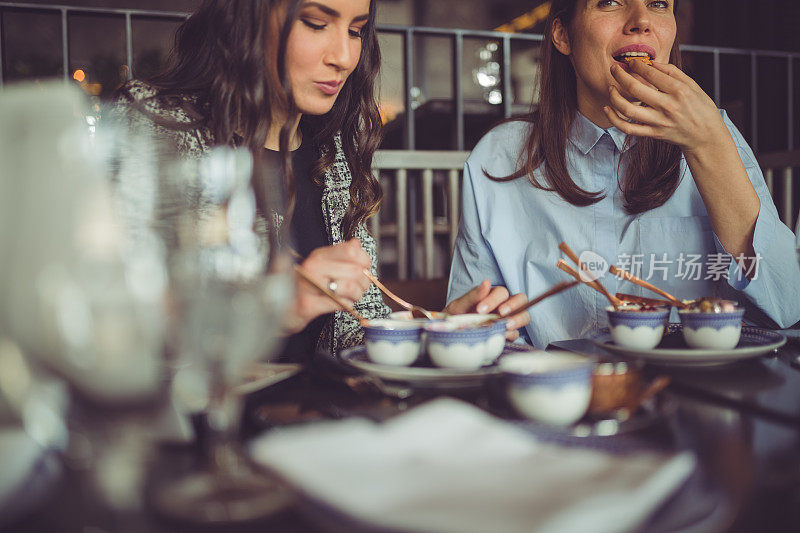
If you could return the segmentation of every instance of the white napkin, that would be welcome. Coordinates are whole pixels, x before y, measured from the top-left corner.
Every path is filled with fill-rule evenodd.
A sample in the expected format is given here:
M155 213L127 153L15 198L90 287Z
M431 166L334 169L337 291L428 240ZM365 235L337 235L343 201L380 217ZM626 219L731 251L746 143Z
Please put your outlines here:
M359 419L314 424L272 432L253 442L253 458L277 472L312 497L366 524L403 530L447 533L526 532L615 532L635 529L688 478L694 468L694 458L689 454L667 456L645 453L618 456L582 449L564 448L538 442L528 433L469 404L451 399L436 399L382 424Z

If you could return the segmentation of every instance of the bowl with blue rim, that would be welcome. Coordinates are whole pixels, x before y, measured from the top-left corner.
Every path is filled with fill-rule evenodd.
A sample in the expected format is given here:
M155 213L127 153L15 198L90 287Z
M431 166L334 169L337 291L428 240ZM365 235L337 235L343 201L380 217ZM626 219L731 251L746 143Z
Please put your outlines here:
M733 301L709 297L687 302L688 307L678 311L682 327L682 335L687 345L693 348L704 349L732 349L736 347L741 335L742 321L745 310Z
M456 324L459 328L466 329L478 327L484 327L489 329L487 339L484 345L484 365L492 364L503 351L506 343L506 326L509 321L505 318L501 318L495 314L483 314L472 313L468 314L450 315L445 319L449 323ZM488 325L480 326L485 323L489 320L496 320Z
M584 416L589 406L592 392L592 377L595 361L589 357L564 351L537 352L509 354L499 358L498 364L504 377L507 397L512 406L523 416L546 424L563 426L573 424Z
M661 342L669 319L670 308L636 303L626 303L615 308L610 306L606 308L610 333L614 343L629 348L647 350L654 348Z
M486 364L486 345L493 330L489 327L474 327L461 325L455 321L433 322L425 327L427 338L427 352L433 364L439 367L467 370L475 370Z
M371 361L378 364L397 366L408 366L414 363L419 358L421 351L422 326L416 322L403 320L381 319L373 319L364 328L364 337L367 354Z

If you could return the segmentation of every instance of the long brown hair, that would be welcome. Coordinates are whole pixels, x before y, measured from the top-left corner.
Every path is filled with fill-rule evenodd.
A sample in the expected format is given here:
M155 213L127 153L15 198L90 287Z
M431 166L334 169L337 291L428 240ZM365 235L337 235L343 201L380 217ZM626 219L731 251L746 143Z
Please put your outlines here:
M201 6L177 31L170 63L166 70L149 81L158 91L159 96L191 96L196 126L209 127L217 144L236 144L246 146L257 156L262 154L272 120L285 117L280 137L280 148L291 213L295 190L288 149L289 134L298 114L293 98L285 66L285 55L288 35L304 0L205 0ZM303 130L310 132L319 151L319 158L312 170L312 177L319 186L323 184L325 172L333 166L336 154L335 137L341 133L343 151L351 172L350 202L342 224L342 231L346 238L352 237L358 226L377 211L382 198L381 186L371 172L372 157L380 142L381 122L374 94L374 82L380 67L380 54L376 30L375 0L370 0L369 18L362 31L362 48L358 64L343 86L332 109L322 117L303 116Z
M542 190L555 192L568 202L577 206L591 205L605 198L601 191L588 191L578 186L569 175L566 159L568 136L577 108L577 81L570 59L556 49L552 40L555 22L559 21L569 32L580 0L553 0L542 44L541 65L537 80L540 96L538 104L533 104L531 114L517 118L531 123L524 151L520 156L520 166L513 174L503 177L486 176L496 181L510 181L527 175L533 186ZM617 180L623 193L625 210L630 214L640 213L663 205L672 195L680 183L680 171L681 151L677 146L663 141L642 137L624 153L629 160L624 180ZM677 37L670 53L670 63L682 66ZM540 183L534 176L534 171L543 165L544 183ZM677 10L677 0L673 0L673 10Z

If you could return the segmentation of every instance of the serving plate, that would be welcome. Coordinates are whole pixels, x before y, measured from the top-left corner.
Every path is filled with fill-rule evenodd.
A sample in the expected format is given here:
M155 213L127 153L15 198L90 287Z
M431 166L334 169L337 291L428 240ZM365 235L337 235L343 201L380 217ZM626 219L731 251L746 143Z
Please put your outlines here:
M601 331L590 339L596 345L606 350L623 356L639 358L653 364L673 366L711 366L728 364L765 355L783 346L786 342L786 337L779 333L762 328L743 326L739 343L735 348L727 350L709 349L696 349L688 347L683 339L680 324L670 324L668 332L657 347L647 350L624 347L614 343L607 329Z
M342 352L341 360L348 365L368 375L385 380L402 382L413 386L443 388L459 388L481 386L487 378L502 373L497 365L488 365L475 370L466 370L434 367L429 363L418 364L408 367L384 365L374 363L369 359L364 346L360 345ZM501 356L512 353L539 351L531 346L507 343Z

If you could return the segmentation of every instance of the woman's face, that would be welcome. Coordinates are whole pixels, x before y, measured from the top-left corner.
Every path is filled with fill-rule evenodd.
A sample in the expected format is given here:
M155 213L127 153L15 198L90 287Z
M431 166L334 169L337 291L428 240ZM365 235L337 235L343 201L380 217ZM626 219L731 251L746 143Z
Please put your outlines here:
M358 65L362 46L361 35L369 16L370 0L302 0L298 18L293 24L288 37L286 53L286 68L295 103L302 114L322 115L330 111L345 81Z
M553 43L561 53L569 56L576 74L579 109L589 118L598 113L602 116L602 107L609 102L609 86L618 86L610 72L612 64L617 63L628 69L622 58L627 53L647 53L654 62L668 63L677 30L673 7L673 0L577 0L576 12L570 28L566 29L560 23L554 26Z

